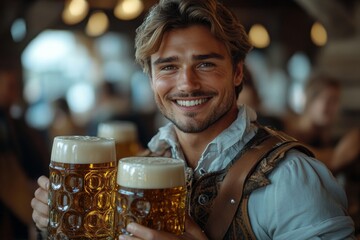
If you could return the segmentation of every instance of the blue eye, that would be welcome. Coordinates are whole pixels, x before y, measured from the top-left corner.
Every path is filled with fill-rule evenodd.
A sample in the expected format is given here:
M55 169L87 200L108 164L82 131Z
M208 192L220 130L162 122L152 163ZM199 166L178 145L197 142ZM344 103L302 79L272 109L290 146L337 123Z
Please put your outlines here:
M213 67L216 65L214 63L208 62L204 62L202 63L201 63L197 66L200 68L206 68Z
M167 71L176 69L177 68L173 65L168 65L161 67L162 72L163 71Z

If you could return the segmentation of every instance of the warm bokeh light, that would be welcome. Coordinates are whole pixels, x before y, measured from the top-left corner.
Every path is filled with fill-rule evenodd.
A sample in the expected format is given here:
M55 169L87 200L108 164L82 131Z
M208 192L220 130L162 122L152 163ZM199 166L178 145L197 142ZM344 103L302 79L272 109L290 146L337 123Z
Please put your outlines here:
M270 37L267 30L266 29L263 25L259 24L255 24L250 28L249 35L249 39L255 48L265 48L269 46L270 42Z
M139 16L143 10L144 8L143 2L140 0L120 0L114 10L114 15L118 18L122 20L130 20L135 18Z
M100 11L96 11L98 12L94 12L89 18L85 31L88 36L90 36L94 37L102 35L108 28L109 24L109 21L107 16L104 12Z
M81 22L86 16L88 12L89 8L88 2L85 0L70 0L66 2L62 15L62 18L65 23L71 25Z
M318 46L324 46L327 42L327 32L323 25L321 23L317 22L315 22L312 27L311 30L311 38L313 43Z

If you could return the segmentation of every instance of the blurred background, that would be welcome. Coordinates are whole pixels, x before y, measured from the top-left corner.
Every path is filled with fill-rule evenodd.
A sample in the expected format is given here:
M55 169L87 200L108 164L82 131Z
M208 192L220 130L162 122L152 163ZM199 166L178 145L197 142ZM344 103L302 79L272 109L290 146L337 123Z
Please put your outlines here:
M26 115L27 122L39 129L46 128L53 122L54 115L50 102L65 96L71 114L76 115L77 124L83 125L89 122L98 99L97 88L105 82L111 82L116 92L129 101L131 110L149 113L156 111L148 87L146 78L133 60L134 50L133 46L135 30L142 20L147 11L156 1L152 0L75 0L71 1L53 0L2 0L0 4L0 64L2 68L10 66L22 72L24 99L29 106ZM248 59L248 65L266 109L271 114L280 115L289 109L300 113L304 101L302 91L311 72L315 68L339 79L343 87L341 99L341 114L336 134L340 134L349 127L359 124L360 106L359 102L360 90L360 43L360 9L358 0L298 0L250 1L244 0L232 1L221 1L235 12L249 33L255 47Z
M157 111L147 77L134 62L134 37L136 28L140 25L146 13L156 0L0 0L0 101L6 102L0 105L4 109L1 140L5 154L0 160L3 164L9 159L6 154L12 150L11 146L16 145L15 158L21 158L19 171L34 182L41 172L47 175L48 153L54 136L70 134L96 134L97 124L110 119L117 119L134 121L139 129L139 140L144 148L152 135L166 122ZM339 139L349 131L360 126L360 0L222 0L223 3L231 8L243 24L254 46L253 50L248 56L246 64L251 76L251 83L256 89L261 105L261 113L284 120L287 115L301 115L304 111L306 100L305 88L315 72L336 80L341 88L338 105L337 114L333 124L326 130L332 139ZM9 142L7 136L20 131L17 123L9 124L9 119L23 120L22 124L35 132L45 151L36 161L45 168L35 168L33 162L29 162L29 152L22 153L21 157L17 156L23 147L33 141L27 138L21 142L18 137ZM23 224L32 225L28 215L23 216L15 211L15 217ZM24 235L5 239L26 239L34 237L33 229ZM9 220L2 220L4 226L2 231L9 232L13 223ZM10 209L14 201L2 199L4 205L3 209ZM355 145L360 145L359 138L355 139ZM5 219L5 213L1 210L2 218ZM15 210L9 210L9 215L13 214ZM3 196L9 195L6 189ZM359 211L358 204L355 211Z

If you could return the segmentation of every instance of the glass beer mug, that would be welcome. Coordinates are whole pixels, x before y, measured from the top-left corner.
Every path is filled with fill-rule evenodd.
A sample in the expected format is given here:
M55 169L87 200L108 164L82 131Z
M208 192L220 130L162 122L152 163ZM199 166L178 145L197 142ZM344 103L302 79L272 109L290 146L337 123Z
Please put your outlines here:
M116 207L115 220L115 230L117 235L125 234L129 234L126 230L127 223L135 222L154 229L170 232L179 235L184 231L186 200L185 167L184 162L176 159L160 157L130 157L121 159L118 164Z
M115 140L116 154L116 159L118 160L122 158L127 157L135 156L139 153L140 149L140 145L138 141L138 133L136 125L132 122L128 121L117 121L110 121L99 123L97 131L97 136L102 137L108 138L112 138Z
M96 137L82 136L59 136L54 138L49 168L50 172L49 205L50 208L48 229L49 235L48 239L114 239L114 203L116 187L116 172L115 145L114 140Z

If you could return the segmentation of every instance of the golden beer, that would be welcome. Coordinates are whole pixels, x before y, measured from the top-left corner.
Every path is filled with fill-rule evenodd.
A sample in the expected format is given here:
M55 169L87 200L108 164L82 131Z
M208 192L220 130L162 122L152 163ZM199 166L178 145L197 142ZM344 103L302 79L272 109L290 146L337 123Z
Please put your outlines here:
M180 235L184 230L186 199L185 172L184 161L169 158L153 157L130 157L119 160L118 169L117 182L118 186L116 199L115 228L116 234L128 234L126 227L129 222L136 222L148 227L169 232Z
M118 160L122 158L127 157L136 156L140 149L140 145L138 141L138 134L136 125L132 122L128 121L109 121L100 123L98 127L97 134L100 137L108 138L112 138L115 140L116 154L116 159Z
M96 137L80 136L59 136L54 139L51 156L51 161L49 167L50 172L49 205L49 220L48 229L49 235L48 239L114 239L114 214L116 186L116 173L115 144L113 140Z

